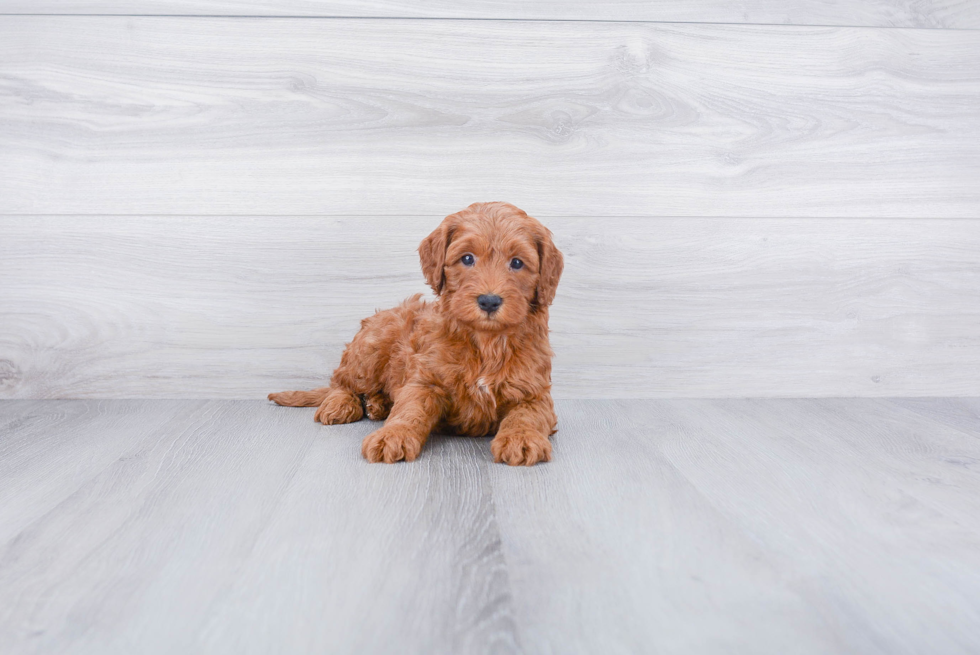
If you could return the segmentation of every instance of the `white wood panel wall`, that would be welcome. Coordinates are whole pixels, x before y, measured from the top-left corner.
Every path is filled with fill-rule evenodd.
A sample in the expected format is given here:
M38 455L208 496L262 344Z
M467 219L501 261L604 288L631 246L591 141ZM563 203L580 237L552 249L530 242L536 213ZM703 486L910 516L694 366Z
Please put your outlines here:
M885 26L974 27L978 3L869 3L745 3L739 21L726 3L502 3L447 4L373 3L369 15L548 19L563 11L578 22L106 16L0 16L0 397L259 397L269 390L322 384L363 316L424 288L414 248L442 216L477 200L511 200L550 225L567 257L567 269L553 313L557 397L980 395L980 38L972 30L894 29ZM309 2L157 2L25 3L7 0L0 13L164 13L343 15L354 4ZM802 23L802 26L587 22L620 19Z
M68 17L10 17L0 20L0 56L5 76L0 143L0 205L4 213L95 214L446 214L477 199L504 198L539 215L973 217L980 200L980 37L973 31L483 21Z
M0 0L0 14L94 14L283 16L493 19L647 21L709 23L736 23L946 28L980 28L980 4L972 0L745 0L737 2L729 0L469 0L264 0L141 0L137 3L132 0Z
M566 271L552 314L555 392L558 397L933 395L975 395L980 369L980 233L974 220L843 219L555 218L548 222L566 256ZM258 397L273 389L322 386L363 317L425 289L415 250L420 240L438 223L439 217L64 217L2 217L0 312L0 393L9 397Z

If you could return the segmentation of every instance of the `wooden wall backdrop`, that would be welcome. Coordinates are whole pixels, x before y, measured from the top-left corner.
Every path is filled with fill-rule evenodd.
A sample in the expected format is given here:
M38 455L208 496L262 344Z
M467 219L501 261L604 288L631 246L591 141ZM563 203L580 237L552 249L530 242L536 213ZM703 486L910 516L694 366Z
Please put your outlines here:
M269 1L0 1L0 397L259 397L270 390L321 384L364 315L424 289L414 248L444 215L477 200L509 200L552 227L568 265L553 314L557 397L980 395L980 35L980 2L492 2L457 3Z
M0 14L224 15L251 16L358 17L528 20L643 21L714 23L743 23L944 28L980 28L980 6L973 0L728 0L470 0L463 2L455 0L144 0L0 0Z
M506 199L538 216L701 216L974 217L980 202L980 39L975 31L625 23L233 18L6 16L0 23L0 64L4 70L0 207L4 213L95 214L204 214L444 215L480 199Z

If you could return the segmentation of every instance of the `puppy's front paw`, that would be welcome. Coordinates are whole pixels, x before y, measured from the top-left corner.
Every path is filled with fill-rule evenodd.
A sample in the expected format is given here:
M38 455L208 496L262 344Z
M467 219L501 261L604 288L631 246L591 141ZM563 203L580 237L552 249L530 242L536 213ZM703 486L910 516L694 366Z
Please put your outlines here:
M417 458L422 448L423 441L402 427L386 425L367 436L362 443L362 455L370 462L378 462L393 463L400 460L412 461Z
M528 430L512 430L498 433L491 443L491 451L496 462L515 466L520 465L531 466L537 463L550 461L552 449L551 443L547 436Z

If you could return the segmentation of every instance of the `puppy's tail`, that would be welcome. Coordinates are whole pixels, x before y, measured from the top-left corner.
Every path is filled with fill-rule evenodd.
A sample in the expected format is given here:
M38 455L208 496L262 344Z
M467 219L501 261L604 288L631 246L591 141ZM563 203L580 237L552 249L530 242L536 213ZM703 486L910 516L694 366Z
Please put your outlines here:
M296 407L314 407L319 406L329 391L329 386L308 391L287 391L276 393L270 393L267 397L278 405Z

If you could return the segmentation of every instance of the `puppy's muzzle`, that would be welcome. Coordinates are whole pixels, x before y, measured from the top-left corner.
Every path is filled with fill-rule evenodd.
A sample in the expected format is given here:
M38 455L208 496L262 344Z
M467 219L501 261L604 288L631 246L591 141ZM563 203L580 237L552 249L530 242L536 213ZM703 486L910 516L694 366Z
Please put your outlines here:
M480 308L489 314L496 312L502 304L503 300L500 296L491 294L482 294L477 299L477 303Z

